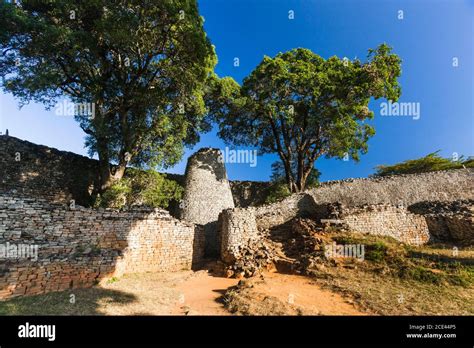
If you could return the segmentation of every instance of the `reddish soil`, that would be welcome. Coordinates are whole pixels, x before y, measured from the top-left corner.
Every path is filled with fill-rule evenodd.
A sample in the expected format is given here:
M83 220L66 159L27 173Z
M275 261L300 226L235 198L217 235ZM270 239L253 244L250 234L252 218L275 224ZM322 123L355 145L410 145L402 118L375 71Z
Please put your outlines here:
M274 297L281 301L303 309L305 313L328 315L361 315L365 314L356 309L353 304L349 303L340 295L321 288L307 277L277 273L264 273L265 282L255 284L252 290L259 295L255 297L256 302L261 295ZM173 314L202 315L227 315L231 314L224 308L222 297L229 288L237 285L239 280L214 276L201 270L177 285L176 290L181 294Z

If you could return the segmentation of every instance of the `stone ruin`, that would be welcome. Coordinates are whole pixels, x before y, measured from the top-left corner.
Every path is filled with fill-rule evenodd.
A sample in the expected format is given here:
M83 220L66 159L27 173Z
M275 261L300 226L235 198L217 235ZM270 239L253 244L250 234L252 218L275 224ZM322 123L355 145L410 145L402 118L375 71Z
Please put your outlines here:
M222 154L219 149L207 148L203 148L189 157L185 173L185 190L183 198L180 204L180 211L179 215L181 219L196 224L204 226L206 242L206 256L218 256L219 250L219 240L217 228L217 223L219 215L224 209L234 208L234 202L225 166L222 159Z
M309 218L318 225L336 223L344 226L347 233L356 232L392 237L407 244L421 244L440 241L460 246L474 246L474 169L464 169L378 178L340 180L321 184L318 188L294 195L274 204L249 206L256 202L263 202L262 197L252 197L265 193L265 183L229 182L219 149L203 148L189 158L183 182L186 189L179 210L179 219L160 209L134 208L123 211L108 209L93 209L81 207L78 199L75 206L70 205L70 200L82 197L87 202L87 191L92 185L96 162L91 159L22 141L8 136L0 136L0 248L5 252L5 245L38 245L38 257L26 259L8 259L0 264L0 299L89 286L115 275L133 272L170 271L199 268L208 259L220 260L234 267L230 275L253 275L258 268L268 266L275 256L266 243L268 234L299 218ZM14 161L19 152L22 161Z
M180 207L180 218L193 223L204 225L217 221L220 213L225 209L230 208L234 208L234 202L225 166L222 160L222 155L219 149L207 148L203 148L198 151L189 157L187 164L185 175L185 192Z

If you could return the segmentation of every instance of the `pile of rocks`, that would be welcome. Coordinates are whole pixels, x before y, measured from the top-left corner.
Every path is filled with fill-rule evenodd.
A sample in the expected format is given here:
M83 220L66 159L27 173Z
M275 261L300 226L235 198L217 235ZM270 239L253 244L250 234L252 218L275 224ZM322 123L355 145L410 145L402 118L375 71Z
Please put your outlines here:
M291 230L294 237L288 241L288 252L290 256L295 258L292 269L297 273L305 273L308 269L324 262L324 244L332 242L330 238L322 227L317 223L314 220L301 218L295 218L291 224Z
M323 245L331 240L324 230L317 222L311 219L303 218L296 218L281 226L276 230L271 230L261 231L261 237L257 240L249 242L246 246L240 246L234 253L234 260L227 266L226 273L227 277L234 277L238 278L247 277L251 277L258 274L263 270L269 270L275 268L280 269L280 267L299 273L303 273L315 264L323 262L324 256Z
M323 228L319 226L317 222L311 219L303 218L296 218L291 221L291 228L292 232L298 235L303 236L311 236L319 240L322 238Z
M290 228L292 233L291 237L287 242L286 251L286 255L297 258L303 254L315 252L315 250L319 250L320 246L324 241L324 233L323 228L318 225L314 220L302 218L296 218L291 221Z
M248 245L239 247L235 254L235 262L231 265L227 267L226 274L227 277L234 277L238 278L247 277L251 277L261 272L261 270L268 270L272 269L277 258L274 245L269 241L263 239L259 241L250 242Z

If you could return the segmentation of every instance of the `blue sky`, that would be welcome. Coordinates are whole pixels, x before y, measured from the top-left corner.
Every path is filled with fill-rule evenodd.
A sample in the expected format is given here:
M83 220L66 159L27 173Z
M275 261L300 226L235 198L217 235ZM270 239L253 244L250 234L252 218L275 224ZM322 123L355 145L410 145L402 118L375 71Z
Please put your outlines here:
M386 41L402 59L402 74L400 81L402 88L401 102L420 103L420 117L417 121L410 117L381 117L380 112L380 100L371 102L370 107L375 112L374 125L377 133L369 142L369 152L361 157L361 162L321 159L315 164L321 172L323 181L366 176L373 173L375 165L393 163L422 156L439 149L443 156L450 157L455 153L474 156L474 1L440 0L423 1L353 0L199 0L201 15L205 17L205 28L216 49L219 61L216 70L219 76L231 76L239 82L255 68L265 55L271 56L296 47L306 47L325 58L333 56L365 59L368 50ZM56 116L54 110L46 111L42 105L30 104L19 110L18 103L12 96L0 93L0 132L8 128L11 135L34 142L82 154L87 153L83 146L84 134L72 118ZM271 172L270 167L277 157L266 155L258 158L258 166L252 167L247 164L227 164L228 178L236 180L267 180ZM193 149L187 150L183 161L167 171L178 173L184 172L187 157L202 146L225 148L225 144L212 132L202 135L201 140ZM240 61L239 68L233 65L236 56ZM288 19L289 11L294 11L294 19ZM458 67L452 67L455 56L458 61ZM399 10L403 11L403 19L399 19Z

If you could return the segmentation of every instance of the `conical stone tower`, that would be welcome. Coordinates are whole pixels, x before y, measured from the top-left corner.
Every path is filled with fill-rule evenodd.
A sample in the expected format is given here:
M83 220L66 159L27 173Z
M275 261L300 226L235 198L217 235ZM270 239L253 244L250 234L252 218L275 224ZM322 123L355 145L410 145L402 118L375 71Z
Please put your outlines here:
M197 224L206 225L216 222L220 213L225 209L230 208L234 208L234 202L224 163L223 163L221 150L212 148L202 148L191 156L188 160L185 176L185 191L183 199L180 205L180 215L182 219Z

